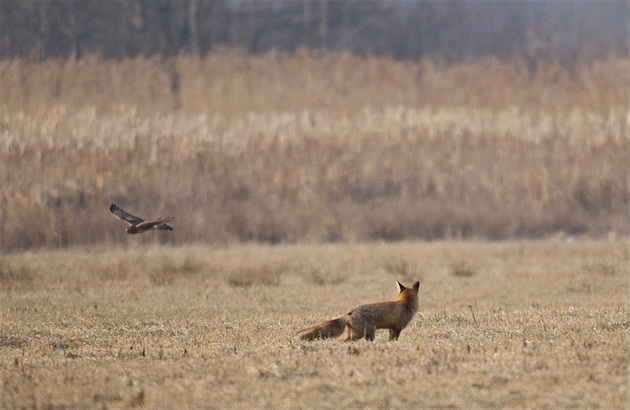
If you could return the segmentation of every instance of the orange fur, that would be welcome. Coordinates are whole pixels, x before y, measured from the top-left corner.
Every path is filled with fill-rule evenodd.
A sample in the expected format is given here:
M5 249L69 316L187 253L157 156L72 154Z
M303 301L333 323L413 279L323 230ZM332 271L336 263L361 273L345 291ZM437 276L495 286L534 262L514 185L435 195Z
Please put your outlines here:
M411 321L418 311L418 301L419 281L409 288L407 288L398 282L399 292L396 301L384 302L362 305L353 309L346 315L303 330L297 334L301 340L312 340L318 338L328 338L340 336L345 329L347 336L345 341L355 341L364 337L369 341L373 341L377 329L389 329L389 341L397 340L401 332Z
M342 334L346 327L346 321L342 318L337 318L325 322L319 325L314 326L305 330L301 331L298 335L302 340L311 340L319 338L323 339L328 338L336 337Z

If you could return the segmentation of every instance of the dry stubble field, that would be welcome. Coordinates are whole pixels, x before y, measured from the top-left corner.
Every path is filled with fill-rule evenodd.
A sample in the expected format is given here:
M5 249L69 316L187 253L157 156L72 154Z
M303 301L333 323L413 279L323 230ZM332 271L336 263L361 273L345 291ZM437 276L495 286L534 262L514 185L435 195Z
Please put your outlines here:
M0 261L2 298L0 351L1 387L0 408L534 408L628 408L628 246L627 242L579 241L572 243L551 239L544 241L490 243L458 242L290 246L240 245L226 248L203 246L138 246L126 249L39 251L3 255ZM354 305L394 298L396 279L407 284L420 279L420 313L397 342L389 343L381 332L373 343L336 340L302 342L293 338L297 330L345 312Z

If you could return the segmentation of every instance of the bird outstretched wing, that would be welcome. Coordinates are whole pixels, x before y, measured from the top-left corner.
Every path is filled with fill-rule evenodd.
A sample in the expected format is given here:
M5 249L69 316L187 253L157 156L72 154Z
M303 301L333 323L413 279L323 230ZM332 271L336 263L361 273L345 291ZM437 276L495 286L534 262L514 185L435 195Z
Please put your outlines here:
M144 221L138 224L137 227L140 230L145 230L153 228L154 229L173 231L173 228L166 224L166 222L174 221L174 217L169 217L165 218L160 218L154 221Z
M112 214L119 219L131 225L136 225L144 222L143 219L128 213L121 208L112 203L109 209Z

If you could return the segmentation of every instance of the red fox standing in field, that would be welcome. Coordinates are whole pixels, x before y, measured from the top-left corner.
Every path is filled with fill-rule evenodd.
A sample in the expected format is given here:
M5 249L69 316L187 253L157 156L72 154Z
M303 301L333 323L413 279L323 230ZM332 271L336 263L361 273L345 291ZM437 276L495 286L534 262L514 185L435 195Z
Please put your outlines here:
M318 338L330 338L340 336L346 330L347 336L346 341L355 341L364 337L369 341L374 340L376 329L389 329L389 341L397 340L401 332L410 322L418 311L418 301L419 281L410 288L403 286L400 282L396 282L398 286L399 292L396 301L391 301L362 305L354 308L346 315L306 329L298 333L299 338L303 340L312 340Z

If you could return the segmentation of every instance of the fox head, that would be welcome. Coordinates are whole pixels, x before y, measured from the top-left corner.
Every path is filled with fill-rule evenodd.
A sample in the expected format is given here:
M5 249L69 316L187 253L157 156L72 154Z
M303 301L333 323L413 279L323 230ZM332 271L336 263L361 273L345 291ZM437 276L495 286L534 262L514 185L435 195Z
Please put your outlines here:
M406 290L410 290L414 291L417 295L419 288L420 285L418 281L413 284L412 288L408 288L403 285L399 282L397 280L398 292L400 293L404 292Z
M417 309L418 303L419 281L415 282L413 286L409 288L406 287L397 281L397 284L399 291L396 301L405 303L406 305L410 305Z

